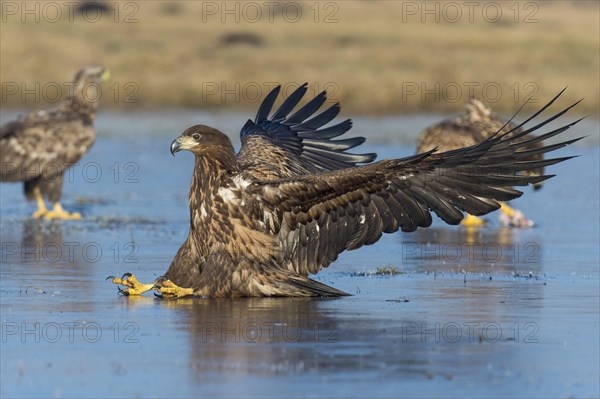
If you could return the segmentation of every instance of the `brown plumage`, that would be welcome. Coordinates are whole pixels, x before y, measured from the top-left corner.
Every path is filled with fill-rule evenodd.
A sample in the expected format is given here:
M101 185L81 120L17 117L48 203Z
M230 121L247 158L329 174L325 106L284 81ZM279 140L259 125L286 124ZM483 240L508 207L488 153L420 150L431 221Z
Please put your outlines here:
M265 99L254 122L248 121L241 131L242 147L237 156L228 137L215 129L201 125L191 127L172 143L171 151L190 150L195 156L195 165L190 188L190 229L188 237L177 253L164 277L151 284L142 285L125 279L112 278L114 283L129 285L125 293L136 294L152 289L171 295L194 295L214 297L257 296L339 296L348 294L308 278L334 262L340 253L374 243L384 234L400 230L408 232L432 224L431 211L450 224L460 223L464 212L481 215L498 209L498 201L515 198L523 194L511 187L540 182L551 176L520 176L520 172L558 163L569 157L525 162L530 156L555 150L577 140L572 140L531 151L524 149L536 142L559 134L572 126L575 122L536 138L528 135L545 123L517 134L509 133L491 137L476 145L442 153L430 151L414 156L371 163L374 154L355 155L345 152L363 142L363 138L331 140L351 128L350 120L328 128L321 128L339 113L339 104L308 120L326 102L324 93L288 117L307 90L305 84L289 97L272 116L268 117L278 92L278 87ZM547 120L560 116L572 106Z
M443 121L426 129L419 135L417 149L417 153L422 153L437 148L438 152L443 152L475 145L499 132L504 133L511 132L506 136L518 135L523 129L517 128L515 123L504 121L482 102L474 98L465 105L465 112L455 118ZM525 171L534 176L542 176L544 172L543 167ZM538 141L523 148L529 150L543 148L543 142ZM539 153L527 159L532 161L543 160L543 153ZM541 182L533 185L534 189L538 189L542 186Z
M97 106L97 97L93 92L101 81L108 76L102 66L87 66L77 73L69 97L55 108L48 110L34 112L7 123L0 127L0 182L23 182L25 195L28 200L38 199L39 210L33 215L37 217L58 217L67 218L71 215L63 211L60 205L64 173L67 168L81 159L94 143L96 134L93 124ZM56 206L53 211L46 211L42 197L47 199Z

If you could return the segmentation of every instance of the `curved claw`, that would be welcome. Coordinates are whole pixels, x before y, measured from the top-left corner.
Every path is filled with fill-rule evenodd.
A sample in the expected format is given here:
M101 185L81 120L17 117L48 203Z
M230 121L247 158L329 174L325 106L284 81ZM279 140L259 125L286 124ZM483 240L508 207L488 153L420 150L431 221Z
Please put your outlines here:
M105 280L105 281L112 280L113 280L117 277L113 276L108 276Z
M154 284L152 288L154 290L160 289L162 286L162 284L170 280L164 276L160 276L156 278L153 283Z
M131 296L131 293L129 292L129 288L124 289L120 287L116 287L119 289L119 295L127 296Z
M121 280L125 280L133 275L130 273L124 273L121 278Z
M179 298L181 297L175 294L169 294L158 292L154 292L154 296L159 299L164 300L174 300Z

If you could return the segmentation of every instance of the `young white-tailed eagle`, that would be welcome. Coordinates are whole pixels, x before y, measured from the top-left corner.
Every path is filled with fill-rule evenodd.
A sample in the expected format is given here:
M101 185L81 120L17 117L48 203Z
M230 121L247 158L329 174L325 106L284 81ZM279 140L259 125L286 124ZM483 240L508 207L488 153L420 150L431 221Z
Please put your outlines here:
M29 201L37 200L38 209L32 217L39 218L79 219L81 214L65 212L60 203L63 183L63 174L68 167L79 161L94 143L96 134L93 124L99 97L98 85L109 78L109 72L101 66L86 66L76 74L73 85L69 87L67 99L54 109L34 112L0 126L0 182L23 182L25 196ZM44 197L54 205L52 211L46 208Z
M475 145L498 133L507 133L507 137L520 134L524 130L512 122L505 122L488 107L480 101L473 98L465 106L465 112L455 118L443 121L426 129L419 135L417 149L417 153L422 153L435 148L439 152L443 152ZM528 227L533 226L533 222L529 220L519 211L510 207L505 202L500 202L501 206L500 220L503 224L518 227ZM461 223L466 226L473 227L481 226L486 223L481 218L469 214ZM543 147L543 141L536 141L522 147L523 150L535 150ZM542 176L544 172L543 165L541 167L521 172L535 176ZM542 152L537 152L523 160L537 161L545 159ZM535 190L541 188L543 182L539 182L532 185ZM517 142L529 139L533 136L526 136L516 139Z
M248 121L241 130L242 148L236 156L229 137L214 128L198 125L188 129L171 144L171 153L187 150L195 154L195 165L189 195L190 219L189 235L175 256L166 274L150 284L142 284L128 272L122 278L109 277L114 283L127 286L122 293L134 295L153 289L170 298L191 295L212 297L271 296L339 296L348 294L308 278L334 262L341 252L375 243L383 233L408 232L432 224L432 211L449 224L458 224L463 218L463 212L482 215L500 208L499 202L519 197L522 193L512 187L538 183L552 176L534 176L525 172L564 161L570 157L530 161L531 156L552 151L577 141L571 140L533 150L527 150L533 144L560 134L579 121L573 122L538 137L531 137L530 133L561 116L575 104L527 130L524 125L550 106L558 96L517 128L523 129L520 134L499 133L475 145L441 153L432 150L410 157L372 162L374 154L351 154L346 151L361 144L365 138L336 139L351 128L350 120L322 128L336 117L340 109L338 103L313 117L326 100L324 92L296 111L292 112L308 89L305 84L296 91L269 117L280 88L275 88L264 100L254 121Z

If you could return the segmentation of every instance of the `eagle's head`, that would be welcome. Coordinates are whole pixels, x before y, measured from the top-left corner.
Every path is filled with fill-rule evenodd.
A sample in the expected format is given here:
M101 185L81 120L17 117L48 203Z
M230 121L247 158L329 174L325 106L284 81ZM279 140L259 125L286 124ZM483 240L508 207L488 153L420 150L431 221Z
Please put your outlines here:
M106 81L110 80L110 71L102 66L100 65L87 65L77 72L74 81L78 86L82 86L86 84L99 84Z
M218 130L204 125L196 125L189 128L171 143L170 150L173 155L182 150L187 150L193 153L196 157L211 161L215 161L228 167L235 163L235 155L232 143L228 137Z
M78 71L75 77L73 90L69 94L69 102L73 108L82 112L94 112L99 102L101 95L100 84L110 79L110 72L102 66L98 65L88 65Z

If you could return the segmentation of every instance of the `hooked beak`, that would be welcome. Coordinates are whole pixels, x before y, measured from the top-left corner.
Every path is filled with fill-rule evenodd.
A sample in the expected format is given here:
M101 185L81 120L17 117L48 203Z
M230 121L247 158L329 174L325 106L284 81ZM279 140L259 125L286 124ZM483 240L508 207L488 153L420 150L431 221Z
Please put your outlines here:
M175 156L175 153L181 151L181 143L179 137L172 142L170 147L170 151L173 156Z
M105 82L110 80L111 76L110 70L106 69L102 72L102 73L100 77L101 81Z
M183 135L181 135L171 143L170 150L173 156L177 152L184 150L189 150L191 151L199 145L195 140L190 137Z

